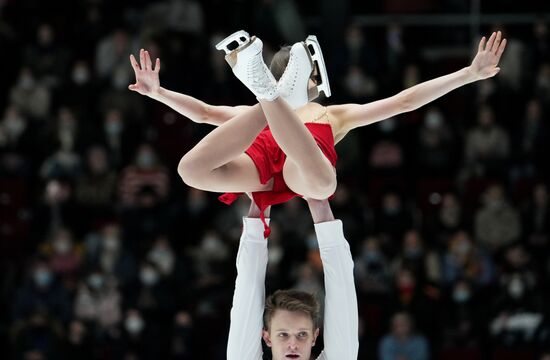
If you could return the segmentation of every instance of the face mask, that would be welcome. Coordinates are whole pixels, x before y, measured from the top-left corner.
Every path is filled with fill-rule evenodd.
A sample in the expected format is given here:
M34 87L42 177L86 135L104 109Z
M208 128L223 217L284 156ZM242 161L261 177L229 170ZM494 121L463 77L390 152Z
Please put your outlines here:
M420 258L423 254L423 250L420 248L411 248L409 249L405 249L405 257L409 259L416 259Z
M106 122L104 126L105 132L109 135L113 136L118 135L120 134L123 128L122 122L118 121L108 121L110 122Z
M503 207L504 203L504 201L500 200L490 200L487 205L490 209L497 210Z
M379 128L382 132L387 134L392 132L396 129L397 125L396 121L394 118L390 118L383 121L379 122Z
M431 111L426 114L425 121L425 127L432 130L440 128L443 122L443 118L439 112L435 111Z
M143 284L147 286L151 286L155 285L158 281L158 275L156 271L148 268L145 268L141 270L140 274L140 278Z
M4 126L6 130L12 137L16 137L20 135L25 129L26 128L26 124L21 118L17 117L11 117L13 118L8 118L4 120Z
M377 262L381 260L381 255L379 252L375 251L370 251L365 254L365 260L368 262Z
M96 290L100 289L103 285L104 281L103 277L99 274L92 274L88 279L88 283L90 286L92 288Z
M114 88L119 90L124 89L127 87L130 81L128 74L126 71L119 69L115 71L115 73L112 78L112 84Z
M464 303L468 301L470 299L471 295L469 291L464 289L458 289L453 292L453 300L458 303Z
M143 321L140 317L136 317L132 316L133 317L128 317L125 321L125 327L129 334L136 335L140 333L141 333L145 325Z
M105 239L104 237L103 243L104 249L108 251L114 251L118 250L119 246L119 239L115 237L106 237Z
M19 81L19 85L22 89L27 90L31 89L35 84L35 81L32 76L28 75L22 75Z
M155 159L154 155L148 152L143 152L138 156L137 161L138 166L142 168L149 168L153 166L155 161Z
M77 84L78 85L82 85L86 84L89 80L89 73L86 67L78 67L73 70L72 76L73 82Z
M508 286L508 292L511 297L515 299L518 299L522 297L524 293L525 289L524 283L518 278L516 276L515 278L511 280Z
M58 254L63 255L67 254L70 250L71 249L71 245L68 241L64 240L56 240L53 244L54 251Z
M36 270L34 274L34 280L37 285L42 288L48 287L51 283L53 279L52 273L48 270Z
M174 263L174 256L172 252L166 249L161 248L159 249L153 249L149 255L149 259L157 265L164 273L168 273L172 270Z
M465 255L469 253L471 249L471 244L468 242L464 241L460 243L459 244L457 247L457 252L461 255Z

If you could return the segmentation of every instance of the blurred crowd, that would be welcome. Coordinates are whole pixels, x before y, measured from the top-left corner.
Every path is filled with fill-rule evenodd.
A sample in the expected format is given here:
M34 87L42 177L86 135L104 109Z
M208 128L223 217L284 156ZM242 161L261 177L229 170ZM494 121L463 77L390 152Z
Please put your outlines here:
M176 174L177 160L211 129L126 89L134 80L128 57L143 48L162 60L161 85L216 105L252 104L255 98L235 79L223 58L212 46L231 32L243 28L264 39L267 60L281 45L304 39L308 33L318 34L322 45L326 30L305 21L310 16L319 16L312 1L208 1L0 0L0 246L0 345L6 358L30 360L59 359L224 359L242 216L249 206L245 198L230 208L218 202L215 195L185 187ZM509 41L498 77L456 91L420 110L355 131L339 145L339 187L331 203L336 217L341 219L354 257L360 319L360 359L549 359L550 329L550 207L548 189L550 165L545 152L550 139L550 37L548 24L541 20L527 25L499 26ZM342 29L343 39L323 46L334 96L322 103L364 103L388 96L427 79L468 66L473 47L467 26L443 27L403 26L363 27L351 21ZM266 291L291 287L313 292L323 301L322 267L310 216L303 201L297 199L273 209ZM375 2L377 11L412 11L408 2ZM460 5L455 1L445 1L445 11ZM420 1L417 10L423 10L434 1ZM363 9L359 3L350 1L350 9ZM486 35L498 26L483 28Z

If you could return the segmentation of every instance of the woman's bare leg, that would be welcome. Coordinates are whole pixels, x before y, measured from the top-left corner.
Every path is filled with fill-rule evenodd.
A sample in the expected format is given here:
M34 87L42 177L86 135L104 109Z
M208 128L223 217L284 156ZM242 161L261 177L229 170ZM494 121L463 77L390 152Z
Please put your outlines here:
M287 156L284 173L286 184L294 191L302 195L316 199L325 199L333 193L336 187L336 175L331 164L321 151L310 132L294 111L283 99L278 98L273 101L259 100L269 126L275 140Z
M182 157L178 166L178 172L184 182L190 186L204 190L221 192L230 191L256 191L269 190L269 184L263 185L259 183L259 176L253 162L244 152L253 142L257 136L266 127L266 119L260 105L256 105L247 111L234 117L215 129L206 136L192 149Z

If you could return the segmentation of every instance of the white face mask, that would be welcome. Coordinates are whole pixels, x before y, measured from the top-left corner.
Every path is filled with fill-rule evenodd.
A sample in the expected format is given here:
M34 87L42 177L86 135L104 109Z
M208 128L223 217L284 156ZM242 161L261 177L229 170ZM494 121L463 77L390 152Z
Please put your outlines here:
M77 84L78 85L83 85L87 83L88 83L90 77L88 69L84 66L78 66L74 68L72 75L73 82Z
M397 125L395 118L390 118L383 121L379 122L379 129L384 133L390 133L394 131L396 129Z
M53 244L53 248L56 253L60 255L64 255L68 253L71 249L71 243L70 245L69 241L63 240L56 240Z
M104 280L102 276L99 274L91 274L88 279L88 283L90 286L91 287L96 290L100 289L103 285L104 284Z
M440 128L443 123L443 117L439 111L434 111L432 110L427 113L425 117L425 127L432 130Z
M525 286L523 282L520 278L516 276L510 282L508 286L508 292L511 297L515 299L518 299L522 297L525 291Z
M22 89L27 90L31 89L35 84L35 80L34 79L31 75L27 74L25 74L21 76L19 80L19 85Z
M155 285L158 281L159 277L158 273L154 270L150 268L143 268L140 273L140 278L143 284L147 286L151 286Z
M119 249L120 242L118 238L114 237L105 237L103 240L103 246L105 250L110 251L115 251Z
M139 317L135 316L132 316L125 319L125 327L129 334L136 335L140 333L141 333L144 328L145 325L143 320Z
M4 127L10 136L15 137L19 136L26 128L26 123L22 118L18 117L9 117L11 118L6 118L3 123Z

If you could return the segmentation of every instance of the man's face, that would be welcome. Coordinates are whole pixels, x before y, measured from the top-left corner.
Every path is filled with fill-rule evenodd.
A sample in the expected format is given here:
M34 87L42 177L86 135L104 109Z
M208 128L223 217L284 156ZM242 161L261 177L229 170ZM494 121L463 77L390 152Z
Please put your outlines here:
M273 360L281 360L292 359L309 360L311 356L311 351L313 346L319 333L319 329L313 329L313 321L309 315L299 312L293 312L285 310L277 310L272 318L269 331L263 330L263 339L272 350L272 354Z

